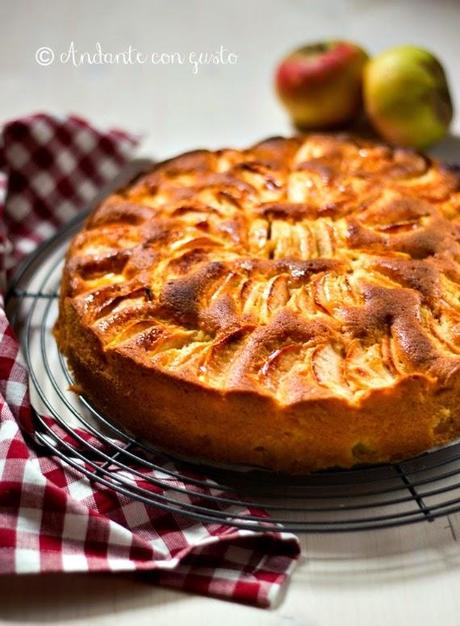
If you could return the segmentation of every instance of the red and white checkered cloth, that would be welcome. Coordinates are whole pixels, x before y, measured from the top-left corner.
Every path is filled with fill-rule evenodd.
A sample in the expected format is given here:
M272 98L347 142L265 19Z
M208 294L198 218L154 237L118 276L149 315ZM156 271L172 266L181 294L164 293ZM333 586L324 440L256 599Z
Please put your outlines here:
M219 524L203 524L130 499L106 487L90 482L78 471L62 464L58 459L32 443L32 410L29 402L27 373L19 355L17 342L1 305L0 312L0 574L52 572L156 570L152 580L159 584L265 607L274 603L282 585L287 581L299 554L299 545L295 536L285 533L258 533ZM129 158L137 142L135 138L121 131L100 132L76 117L59 118L41 114L9 122L2 129L0 139L0 268L4 290L7 274L21 258L68 220L92 198L103 183L113 178ZM253 512L241 504L240 513ZM153 489L147 481L141 486Z

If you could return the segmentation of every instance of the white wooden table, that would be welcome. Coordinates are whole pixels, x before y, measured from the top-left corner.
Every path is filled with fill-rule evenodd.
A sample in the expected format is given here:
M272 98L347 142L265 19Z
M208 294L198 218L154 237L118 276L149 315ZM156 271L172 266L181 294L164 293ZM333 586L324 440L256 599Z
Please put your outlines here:
M447 66L456 101L460 108L460 76L458 30L460 23L460 3L456 1L334 0L234 0L230 2L211 0L134 0L130 2L54 0L39 2L17 0L0 2L0 116L2 120L34 111L75 112L100 125L117 125L146 134L141 154L161 158L198 146L244 145L269 135L289 133L288 123L272 92L271 77L275 61L290 48L310 40L337 37L354 39L374 53L395 43L413 43L432 48ZM57 575L0 579L0 624L138 624L175 625L208 623L229 626L238 623L259 626L399 626L404 624L456 626L460 620L460 515L427 524L357 534L302 537L303 557L281 604L269 612L154 587L147 577L115 575ZM236 65L203 65L195 75L190 64L73 65L59 62L59 55L68 51L72 40L77 51L94 54L99 41L103 52L127 52L129 44L143 54L205 52L223 48L239 56ZM34 59L38 47L52 48L56 61L48 66L39 66ZM439 153L460 159L459 141L452 139L439 148ZM453 129L460 131L459 116Z

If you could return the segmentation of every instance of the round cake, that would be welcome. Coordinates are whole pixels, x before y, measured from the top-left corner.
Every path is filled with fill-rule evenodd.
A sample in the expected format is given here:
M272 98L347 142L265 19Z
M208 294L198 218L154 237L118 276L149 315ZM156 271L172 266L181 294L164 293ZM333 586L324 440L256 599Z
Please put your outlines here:
M460 172L418 153L344 135L311 135L302 137L269 139L247 149L199 150L163 162L128 187L109 197L92 213L68 249L62 281L56 339L74 375L77 390L116 423L170 452L211 462L250 465L291 473L399 460L460 437Z

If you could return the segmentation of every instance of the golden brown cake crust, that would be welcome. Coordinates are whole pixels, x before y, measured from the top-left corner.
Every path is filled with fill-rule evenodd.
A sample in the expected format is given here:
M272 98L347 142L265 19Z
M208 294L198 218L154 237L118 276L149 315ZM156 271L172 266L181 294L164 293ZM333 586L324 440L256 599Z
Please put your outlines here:
M342 135L312 135L287 139L270 139L245 150L195 151L163 163L129 187L107 198L92 214L69 248L63 275L56 337L82 391L102 410L131 431L175 452L219 462L249 464L290 472L402 459L460 436L460 177L458 171L414 152Z

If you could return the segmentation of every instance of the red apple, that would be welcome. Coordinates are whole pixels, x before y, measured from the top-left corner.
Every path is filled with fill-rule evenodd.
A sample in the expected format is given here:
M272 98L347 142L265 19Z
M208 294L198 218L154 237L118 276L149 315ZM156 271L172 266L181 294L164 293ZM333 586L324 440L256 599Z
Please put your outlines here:
M276 88L280 98L287 109L295 125L303 129L315 129L333 127L345 124L358 115L362 106L362 90L363 70L368 58L367 53L357 45L346 41L330 41L301 47L290 54L279 64L276 73Z

